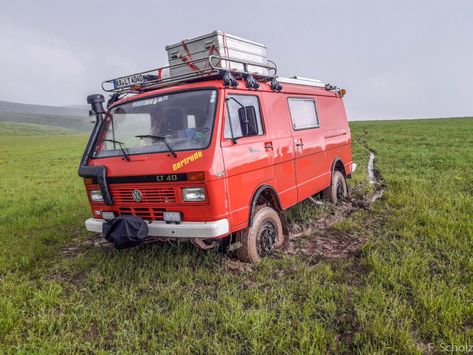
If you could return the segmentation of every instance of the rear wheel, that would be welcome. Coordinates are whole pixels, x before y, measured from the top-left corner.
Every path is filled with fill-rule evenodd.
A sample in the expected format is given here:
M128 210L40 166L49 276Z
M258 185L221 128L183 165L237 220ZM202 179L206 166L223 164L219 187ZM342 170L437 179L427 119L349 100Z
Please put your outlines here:
M237 233L237 242L241 243L240 247L237 251L238 258L242 261L252 263L259 263L263 257L272 255L275 251L284 247L287 241L287 236L284 236L283 228L280 216L272 207L263 207L257 211L253 219L252 226L245 229Z
M323 191L324 198L335 204L336 204L346 197L347 193L347 187L345 178L343 174L339 171L334 171L332 178L332 185Z

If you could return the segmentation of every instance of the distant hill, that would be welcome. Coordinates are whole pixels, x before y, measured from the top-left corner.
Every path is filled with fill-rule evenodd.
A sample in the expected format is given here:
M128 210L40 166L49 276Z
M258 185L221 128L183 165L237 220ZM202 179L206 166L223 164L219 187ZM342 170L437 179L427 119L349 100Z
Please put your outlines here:
M74 109L79 110L86 113L87 116L90 109L90 105L65 105L60 107L71 109Z
M0 112L17 113L30 113L37 114L58 115L67 116L88 117L88 110L87 106L83 105L57 106L52 106L29 104L20 103L5 101L0 101Z
M0 101L0 121L7 122L28 123L65 128L70 130L86 132L92 130L92 125L89 120L87 106L75 105L61 107L53 106L26 104L4 101Z
M77 131L59 127L43 125L24 123L0 122L0 136L25 136L48 135L58 135L77 134Z

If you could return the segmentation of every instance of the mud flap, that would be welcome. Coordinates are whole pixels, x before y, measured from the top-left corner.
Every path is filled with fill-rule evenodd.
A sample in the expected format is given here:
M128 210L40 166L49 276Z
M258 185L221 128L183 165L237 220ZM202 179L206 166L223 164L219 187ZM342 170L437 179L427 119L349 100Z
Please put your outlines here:
M148 232L149 232L147 224L139 217L131 216L124 216L122 217L118 217L103 223L102 230L104 238L113 244L116 249L122 249L136 246L142 243L148 236Z

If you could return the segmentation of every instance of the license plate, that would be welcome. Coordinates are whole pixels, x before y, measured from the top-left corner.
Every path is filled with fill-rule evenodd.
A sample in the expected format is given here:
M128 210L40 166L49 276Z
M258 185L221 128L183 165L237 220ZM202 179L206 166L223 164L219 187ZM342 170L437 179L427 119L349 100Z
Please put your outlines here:
M133 85L137 85L146 82L147 80L146 76L142 74L136 74L129 76L115 79L113 82L114 89L122 88L125 87Z
M165 212L167 211L163 212L163 219L165 222L180 223L181 221L181 216L180 212Z

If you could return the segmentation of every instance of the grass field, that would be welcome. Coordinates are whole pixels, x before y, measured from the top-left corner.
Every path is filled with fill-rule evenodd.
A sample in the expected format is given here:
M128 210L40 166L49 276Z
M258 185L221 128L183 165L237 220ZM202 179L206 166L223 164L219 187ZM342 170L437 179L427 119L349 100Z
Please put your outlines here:
M360 167L350 184L360 196L373 189L367 183L368 147L377 153L376 165L386 187L384 195L368 209L360 208L330 227L331 233L349 238L362 238L367 241L359 251L341 258L286 256L266 260L255 268L236 270L230 268L227 256L211 251L201 251L187 245L144 245L134 249L118 251L106 244L95 244L91 235L84 231L83 221L90 216L81 180L75 172L87 138L83 135L48 135L32 126L27 127L29 135L20 135L22 130L4 123L0 128L0 352L152 352L175 353L206 352L250 353L378 352L418 353L434 350L440 351L448 345L463 346L473 344L473 119L448 119L393 122L353 122L354 156ZM323 217L327 210L304 203L288 212L292 221ZM308 239L319 237L316 230Z
M78 132L68 128L52 126L37 124L21 123L5 122L0 122L0 135L2 138L8 136L34 136L41 135L39 136L52 135L60 135L77 134Z

